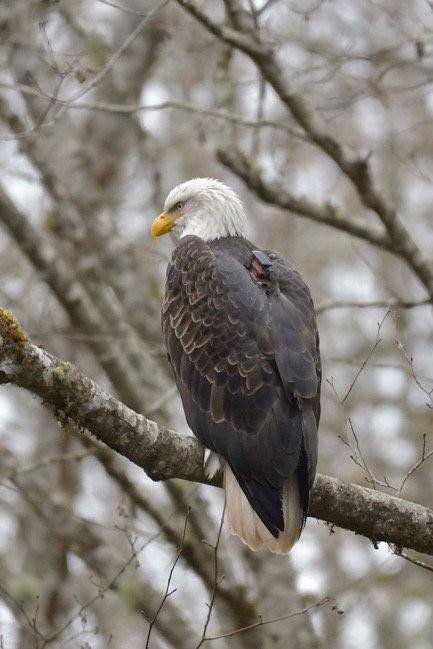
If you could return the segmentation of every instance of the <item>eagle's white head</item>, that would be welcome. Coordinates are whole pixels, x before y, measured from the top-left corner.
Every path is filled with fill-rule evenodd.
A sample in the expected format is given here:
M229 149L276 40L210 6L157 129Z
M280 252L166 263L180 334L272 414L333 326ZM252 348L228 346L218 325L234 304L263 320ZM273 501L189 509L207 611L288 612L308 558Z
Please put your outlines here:
M195 235L206 241L217 239L228 236L246 236L247 221L243 203L234 191L220 181L209 178L195 178L176 186L168 195L165 201L164 210L153 222L151 228L152 237L158 237L172 230L178 238L188 235Z

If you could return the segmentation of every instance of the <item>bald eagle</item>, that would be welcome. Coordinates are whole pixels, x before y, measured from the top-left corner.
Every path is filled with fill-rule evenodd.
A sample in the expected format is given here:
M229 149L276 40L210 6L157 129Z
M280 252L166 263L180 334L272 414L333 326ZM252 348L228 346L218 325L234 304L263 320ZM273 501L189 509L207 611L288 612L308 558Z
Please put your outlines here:
M152 223L151 234L156 237L172 231L178 240L168 265L162 315L163 335L188 424L205 448L205 470L209 477L223 464L229 530L254 550L264 547L276 553L287 553L299 537L307 515L309 499L315 476L317 456L317 431L320 413L320 388L321 376L318 335L310 292L299 274L282 255L273 250L261 250L245 238L247 222L244 206L238 196L222 182L207 178L196 178L179 185L168 194L163 211Z

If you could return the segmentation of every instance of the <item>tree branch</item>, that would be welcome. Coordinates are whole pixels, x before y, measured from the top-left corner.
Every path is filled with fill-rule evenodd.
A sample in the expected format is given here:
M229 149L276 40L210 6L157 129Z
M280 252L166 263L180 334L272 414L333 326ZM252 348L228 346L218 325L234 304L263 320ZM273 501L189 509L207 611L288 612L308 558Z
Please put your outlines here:
M42 398L43 402L51 406L60 419L71 418L80 428L88 430L100 440L142 468L154 480L178 478L221 486L221 474L209 483L203 473L203 447L192 437L183 436L139 415L101 389L73 365L62 361L28 341L26 334L15 319L8 312L0 310L0 384L11 383L27 389ZM411 502L353 484L346 484L335 478L318 474L313 492L310 515L367 537L374 542L382 541L433 555L433 510Z
M313 143L336 164L352 184L364 206L375 212L386 228L394 250L406 261L433 299L433 266L412 238L408 230L401 221L395 209L387 203L382 193L375 188L368 157L356 156L350 152L328 132L324 129L316 115L301 96L293 91L278 61L274 49L260 41L257 32L251 34L247 31L243 19L238 21L235 29L216 23L199 9L193 0L176 0L180 5L209 31L221 40L246 54L260 70L263 77L271 86L284 104L293 118L303 129Z
M330 203L323 205L317 204L305 197L295 197L281 186L265 182L261 176L259 171L244 155L234 151L218 150L217 155L219 161L244 181L247 186L262 200L267 203L281 208L323 224L353 235L387 251L396 254L391 241L385 232L356 221L351 221L342 216L337 208Z
M100 101L74 102L67 105L67 110L84 110L125 115L166 110L175 110L223 121L252 129L267 128L278 130L298 139L308 141L301 130L297 130L282 122L265 119L250 119L231 111L199 105L195 102L173 99L151 104L135 103L116 103ZM62 106L68 103L65 99L56 97L37 88L25 84L0 81L0 87L26 95L43 99L50 103ZM1 136L0 141L14 138ZM20 129L17 134L24 129Z
M359 309L382 308L411 309L424 306L431 306L431 299L417 300L382 299L367 301L343 300L334 300L321 304L315 310L317 316L328 311L338 309L346 309L355 308Z

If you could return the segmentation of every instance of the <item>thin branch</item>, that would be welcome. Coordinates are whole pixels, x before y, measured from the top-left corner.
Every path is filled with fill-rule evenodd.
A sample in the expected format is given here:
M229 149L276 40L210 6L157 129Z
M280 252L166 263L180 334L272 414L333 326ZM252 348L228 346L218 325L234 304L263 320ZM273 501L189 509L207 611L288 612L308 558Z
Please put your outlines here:
M123 6L110 1L111 0L98 0L96 1L100 3L116 9L120 11L129 15L141 16L145 16L147 15L143 12L126 7Z
M234 28L222 24L218 24L212 21L195 3L190 0L178 0L176 1L213 34L228 44L241 50L248 54L252 58L259 53L264 57L272 54L272 49L257 43L255 39L249 35L246 35Z
M403 343L397 333L396 340L397 346L402 353L410 369L411 374L413 379L420 390L422 392L427 396L428 400L426 404L429 409L433 409L433 388L426 388L421 382L418 377L414 367L414 358L407 351Z
M151 112L172 109L215 119L229 122L252 129L267 128L278 130L298 139L305 140L305 136L302 132L291 127L284 123L260 118L255 120L246 118L241 115L222 109L215 109L180 100L169 100L153 104L143 104L139 103L127 104L121 104L97 101L91 102L71 102L54 96L39 89L25 84L0 81L0 87L43 99L61 106L66 106L68 110L90 110L118 114L134 114L144 112ZM10 137L2 135L2 139L16 139L16 135Z
M394 551L395 555L403 558L407 561L430 572L433 572L433 566L412 557L399 548L395 548Z
M427 434L423 433L422 450L421 455L419 459L413 466L405 475L398 491L400 496L406 483L409 478L417 471L420 466L430 458L433 457L433 449L427 452L426 447L426 435Z
M256 10L256 15L259 16L261 15L270 9L272 5L273 5L280 1L281 0L267 0L264 4L260 9Z
M391 485L385 475L382 481L377 479L373 474L368 465L362 452L358 438L353 425L351 417L348 417L347 420L355 442L356 449L354 450L348 439L339 434L338 437L343 444L348 447L351 451L350 459L361 469L367 474L367 481L371 486L372 489L376 489L376 485L398 492L398 487ZM341 400L334 386L333 380L326 380L332 388L338 400Z
M259 627L291 619L298 616L307 614L314 609L321 607L333 600L329 597L325 597L319 601L298 611L286 615L263 620L261 619L256 622L241 628L230 631L214 636L210 636L205 639L209 642L220 639L232 637Z
M24 331L8 312L0 310L0 384L12 383L31 391L51 407L61 420L72 419L81 430L86 429L106 444L145 470L150 477L156 480L165 480L174 477L221 486L221 474L217 474L211 482L206 479L203 472L203 448L194 438L181 435L141 416L111 396L78 370L73 364L64 362L29 342ZM411 502L327 476L317 475L309 515L363 535L375 542L384 541L433 555L433 510Z
M377 323L377 331L376 338L374 343L360 367L357 372L345 395L341 400L341 403L344 403L347 399L355 385L360 375L382 340L380 336L381 329L386 319L389 314L390 310L388 309L380 322Z
M226 500L224 503L216 542L213 548L214 570L214 575L212 593L210 602L208 606L208 611L204 625L202 635L196 649L199 649L208 639L206 636L207 631L215 601L219 582L218 577L218 552L226 509Z
M362 464L359 463L356 458L352 456L352 458L355 462L359 466L364 469L368 476L368 480L374 490L378 482L373 475L365 459L359 443L358 437L355 431L351 418L349 416L348 420L351 431L356 444L356 448Z
M146 640L145 649L149 649L152 630L163 607L166 601L177 589L170 591L171 580L176 566L183 551L189 515L190 511L188 509L185 519L181 541L172 566L170 570L164 594L160 603L153 617L150 621Z
M21 614L25 620L28 626L43 643L45 640L45 636L41 633L37 627L36 620L30 617L20 602L8 592L4 586L0 582L0 591L8 603L12 604L13 608Z
M259 73L258 86L258 98L256 116L256 120L259 122L263 121L264 110L264 106L266 95L266 83L262 76ZM251 156L256 159L260 155L261 133L261 129L258 125L253 132L253 137L251 149Z
M427 298L419 301L401 300L375 300L363 302L347 300L333 300L318 306L315 310L317 316L330 310L352 308L357 308L361 309L370 308L379 308L383 307L388 308L395 308L410 309L425 306L431 306L431 300Z

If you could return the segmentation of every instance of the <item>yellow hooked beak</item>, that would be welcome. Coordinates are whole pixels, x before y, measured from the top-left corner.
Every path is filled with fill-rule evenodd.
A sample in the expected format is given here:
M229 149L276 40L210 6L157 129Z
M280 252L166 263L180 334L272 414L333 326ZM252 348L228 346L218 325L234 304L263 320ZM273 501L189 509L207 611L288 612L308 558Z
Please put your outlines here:
M169 213L164 211L154 220L151 226L151 233L152 239L163 235L171 231L175 224L176 220L179 215L176 213Z

